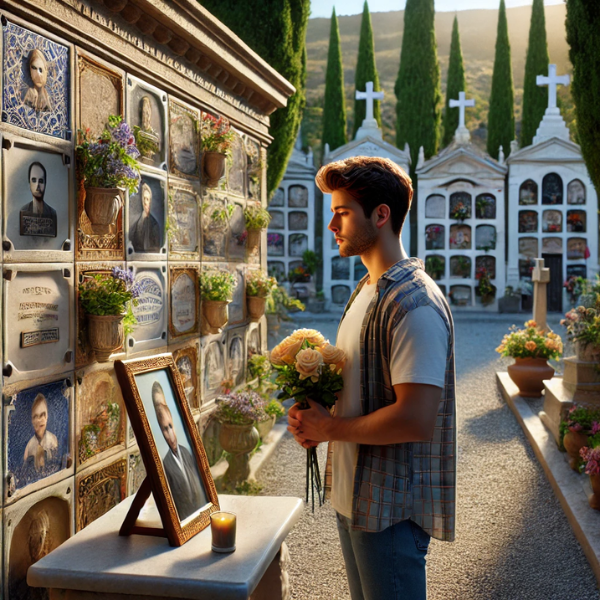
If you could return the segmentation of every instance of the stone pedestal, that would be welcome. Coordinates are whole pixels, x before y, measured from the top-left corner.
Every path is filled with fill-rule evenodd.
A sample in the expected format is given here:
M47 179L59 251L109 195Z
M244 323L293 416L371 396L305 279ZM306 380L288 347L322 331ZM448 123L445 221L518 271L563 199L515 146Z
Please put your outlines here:
M564 378L554 378L545 382L545 399L543 409L539 416L542 421L551 432L558 444L560 422L574 403L585 406L600 408L600 369L598 363L592 362L585 362L574 357L564 359Z

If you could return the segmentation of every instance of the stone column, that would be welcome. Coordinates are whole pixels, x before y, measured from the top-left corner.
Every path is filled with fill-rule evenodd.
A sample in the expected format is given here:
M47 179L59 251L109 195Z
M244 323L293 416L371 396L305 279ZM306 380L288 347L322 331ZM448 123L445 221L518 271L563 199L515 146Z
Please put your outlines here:
M532 280L534 284L533 299L533 319L537 324L538 328L544 331L548 331L547 320L547 285L550 280L550 270L544 266L544 258L535 258L536 264L532 273Z

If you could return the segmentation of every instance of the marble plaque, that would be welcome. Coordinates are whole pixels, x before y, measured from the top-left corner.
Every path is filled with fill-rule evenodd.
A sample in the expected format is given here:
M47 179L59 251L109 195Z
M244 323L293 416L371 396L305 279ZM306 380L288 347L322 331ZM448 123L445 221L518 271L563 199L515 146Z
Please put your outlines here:
M128 471L127 494L129 496L135 494L139 489L147 475L142 458L139 452L129 453L128 461L129 463Z
M450 287L449 295L451 299L451 304L458 306L472 306L472 291L471 286L455 285Z
M570 260L584 259L586 252L587 242L585 238L571 238L567 240L567 259Z
M246 151L243 140L239 134L235 131L233 142L231 146L231 153L227 163L227 188L229 192L241 196L246 196L247 168L247 158Z
M575 179L568 184L567 189L567 204L582 205L586 203L586 189L585 184L578 179Z
M519 205L534 205L538 203L538 187L537 183L530 179L529 179L521 184L519 191Z
M244 269L242 266L229 269L235 274L237 282L233 294L233 298L231 302L228 306L229 319L228 320L228 325L233 325L244 321L246 312L245 277Z
M284 256L284 247L285 249L284 240L284 235L282 234L269 232L267 235L267 252L268 256Z
M245 328L237 328L228 332L227 351L227 373L228 379L232 380L234 388L240 386L245 382L246 364L245 332Z
M562 232L563 228L563 215L561 211L557 210L544 210L542 217L542 230L545 234L546 232L557 233Z
M6 22L3 26L3 76L2 121L11 125L35 132L67 140L72 138L70 106L70 48L10 22Z
M268 261L267 266L268 272L270 276L274 276L278 281L283 281L286 275L285 263L277 261Z
M274 210L269 211L271 216L271 220L269 224L269 229L285 229L285 219L283 211Z
M9 250L4 252L4 260L20 261L51 261L68 260L69 256L64 250L72 250L71 240L70 180L72 172L65 156L46 145L35 150L28 146L15 141L9 149L3 149L4 171L6 185L4 231L4 243L10 242L11 246ZM66 255L63 260L60 255Z
M46 478L71 466L71 446L70 435L71 413L71 388L64 379L59 381L22 390L11 397L10 402L5 408L6 436L6 498L15 498L24 487Z
M77 478L77 495L76 528L78 532L113 508L127 496L127 483L128 463L127 459L120 459L92 473L86 472Z
M230 232L228 243L228 257L230 261L243 261L246 256L246 242L248 233L245 226L244 209L241 205L237 203L233 205L233 211L229 222Z
M229 218L230 212L229 205L226 199L212 194L208 194L203 198L202 209L203 254L202 260L224 260L226 253L226 244L229 226Z
M567 213L567 232L586 232L586 226L587 216L585 210L568 210Z
M495 227L491 225L478 225L476 228L476 249L480 250L484 250L488 251L496 248L496 242L497 236Z
M480 256L476 257L475 267L478 272L481 268L485 268L491 280L496 278L496 260L494 256L487 256Z
M425 209L425 218L439 218L443 219L445 216L445 197L439 194L430 195L426 200Z
M587 278L587 269L586 265L567 265L566 270L567 279L568 278L573 275L577 277Z
M450 256L450 278L471 278L471 258L467 256Z
M285 203L285 190L280 187L274 193L272 198L269 203L269 207L283 207Z
M199 144L200 140L199 133L199 111L170 98L169 103L169 134L170 144L169 151L170 155L169 166L170 172L181 177L192 178L199 178Z
M368 272L367 268L357 256L354 263L354 281L357 282L361 280Z
M345 305L348 301L350 297L352 291L350 287L345 285L337 285L332 286L331 290L332 300L331 298L332 303L340 305Z
M247 172L248 176L247 187L249 200L250 199L261 201L262 193L262 170L263 166L262 155L262 150L258 142L249 138L248 138L245 145L247 154L248 168Z
M288 214L288 230L301 230L303 231L308 229L308 213L301 211L290 211Z
M331 280L350 280L350 257L337 257L333 257L331 263Z
M128 74L127 79L127 121L132 128L139 127L138 140L138 148L141 154L140 161L142 165L163 170L167 169L167 97L166 93Z
M262 352L261 336L260 327L258 324L252 324L247 330L247 357L248 359L257 354L261 354Z
M425 227L426 245L426 250L445 249L445 226L437 224L432 224Z
M289 256L295 256L302 257L304 252L308 249L308 236L303 234L296 233L289 236Z
M465 192L456 192L450 195L449 212L449 218L453 218L452 215L457 208L462 204L467 210L465 218L470 218L472 213L472 197L469 193Z
M71 265L44 265L44 271L30 266L15 265L9 269L5 264L4 271L4 323L11 323L10 327L4 327L4 340L5 384L61 372L73 367L74 362L71 323L73 316L73 277Z
M225 338L221 339L216 339L208 343L204 351L202 368L203 380L202 389L202 398L203 404L217 396L221 390L221 383L226 379L225 360L225 353L226 347L224 343Z
M563 203L563 184L562 179L557 173L550 173L545 175L542 181L542 204L547 204L554 205Z
M200 407L198 384L198 353L196 345L194 345L179 349L173 352L173 358L176 365L181 376L183 385L188 402L191 410L199 409Z
M542 254L563 254L563 242L562 238L558 237L546 237L542 239Z
M450 249L471 249L471 227L467 225L456 224L450 226L450 230L449 245Z
M518 229L519 233L536 233L538 230L538 213L535 211L520 210L519 213L519 227Z
M170 260L199 260L200 234L199 199L193 188L174 184L169 184L168 221L169 256Z
M308 199L309 195L308 190L305 186L297 185L293 185L288 188L288 207L293 208L308 208Z
M496 197L491 194L481 194L476 197L475 206L476 204L476 218L485 219L496 219Z
M539 252L538 239L533 237L520 237L519 240L519 255L529 258L535 258L539 256Z
M140 185L137 193L129 196L128 203L128 228L127 259L161 260L166 259L165 227L167 203L166 192L166 180L145 174L141 178Z
M171 338L176 338L192 334L198 333L199 295L198 269L194 267L170 267L170 334Z

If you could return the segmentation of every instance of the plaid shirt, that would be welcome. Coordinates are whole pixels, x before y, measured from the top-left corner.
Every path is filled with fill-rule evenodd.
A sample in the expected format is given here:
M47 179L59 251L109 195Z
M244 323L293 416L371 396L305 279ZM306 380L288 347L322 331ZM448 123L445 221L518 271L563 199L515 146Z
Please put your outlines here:
M361 330L361 344L360 357L362 414L368 414L397 401L391 380L390 359L393 332L407 312L421 306L431 306L440 314L448 330L449 340L446 362L445 384L439 406L433 437L430 442L416 442L381 445L360 444L354 480L352 525L354 529L377 533L398 522L410 518L433 537L446 541L454 541L456 485L456 439L454 329L450 310L438 287L424 271L422 260L411 258L396 262L379 280L377 293L367 309ZM331 455L335 443L330 443L325 479L326 488L330 488L331 476ZM346 307L342 319L369 276L365 276L358 285Z

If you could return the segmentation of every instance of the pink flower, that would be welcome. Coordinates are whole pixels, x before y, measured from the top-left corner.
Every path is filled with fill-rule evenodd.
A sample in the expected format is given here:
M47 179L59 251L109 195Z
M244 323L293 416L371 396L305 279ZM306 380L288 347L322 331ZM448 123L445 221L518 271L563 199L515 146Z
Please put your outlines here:
M582 425L578 423L575 423L575 424L568 427L570 431L575 433L576 432L582 431L583 429Z
M599 423L595 421L592 424L591 430L591 434L594 435L599 432L600 432L600 423Z

